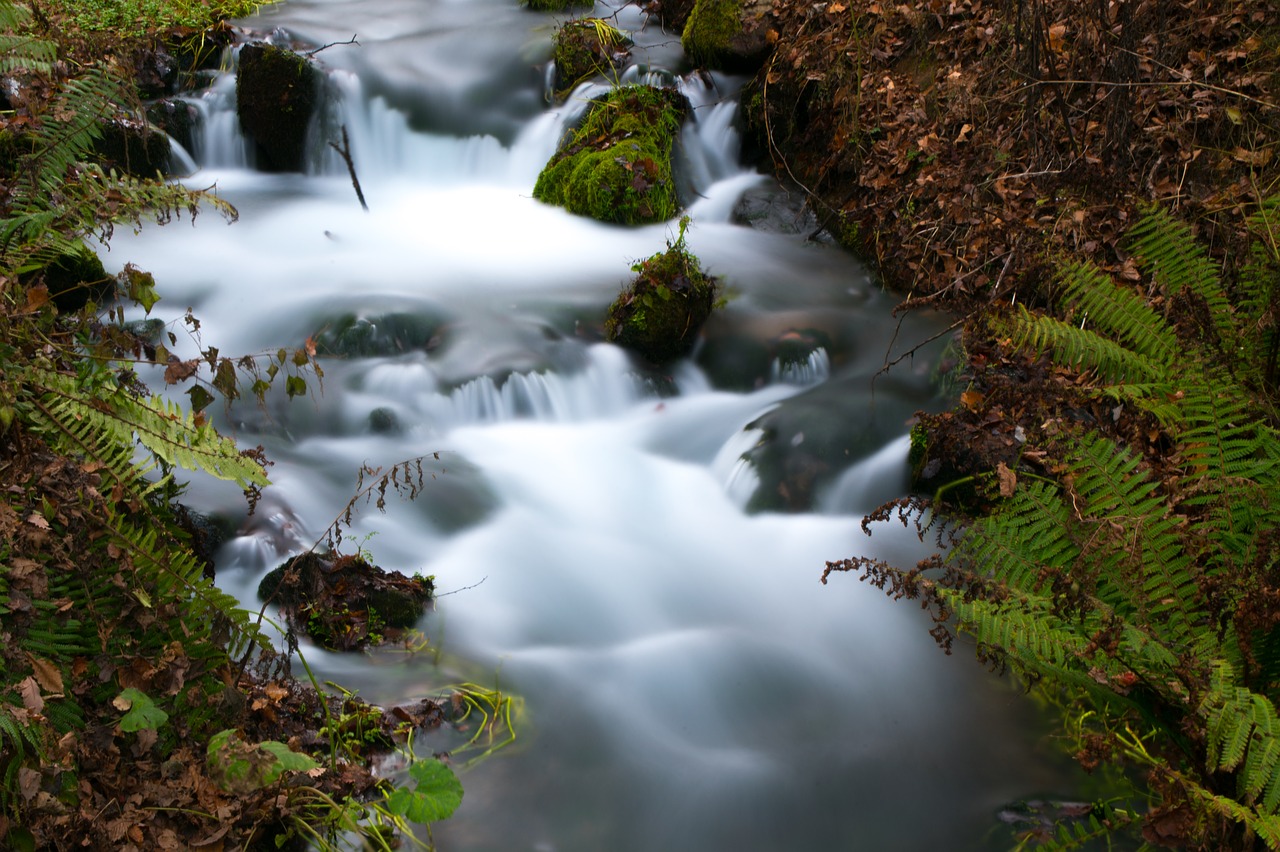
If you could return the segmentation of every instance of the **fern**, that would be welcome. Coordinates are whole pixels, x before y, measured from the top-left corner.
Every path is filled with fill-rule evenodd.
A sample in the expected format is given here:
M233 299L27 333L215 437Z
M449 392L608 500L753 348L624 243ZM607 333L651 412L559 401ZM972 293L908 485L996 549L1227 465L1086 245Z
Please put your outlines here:
M1100 334L1105 334L1121 343L1127 349L1165 370L1174 364L1181 349L1175 334L1158 314L1150 308L1142 298L1131 290L1117 285L1110 276L1093 264L1076 262L1066 264L1058 271L1057 280L1063 292L1064 304L1074 310L1081 325L1088 323Z
M78 449L91 442L112 441L120 448L132 447L135 440L164 464L207 473L217 478L235 482L243 488L265 485L267 480L261 464L252 457L241 454L233 441L222 436L208 423L197 423L193 414L159 396L140 399L120 389L101 389L87 396L76 378L33 367L28 373L31 389L40 394L38 410L56 425L55 440L66 436ZM99 445L97 454L113 461L119 479L127 476L108 447ZM135 475L143 475L150 470L134 469Z
M1092 371L1105 382L1151 383L1164 384L1168 378L1166 366L1159 361L1134 351L1104 336L1051 317L1034 315L1020 305L1013 316L998 317L991 320L991 330L999 337L1011 339L1015 347L1049 355L1057 364L1085 371Z
M1234 357L1239 354L1239 341L1231 304L1221 283L1217 266L1197 242L1189 226L1175 219L1162 208L1152 206L1127 235L1141 262L1174 297L1190 293L1202 300L1209 310L1209 328L1203 329L1207 337L1216 336L1217 348Z

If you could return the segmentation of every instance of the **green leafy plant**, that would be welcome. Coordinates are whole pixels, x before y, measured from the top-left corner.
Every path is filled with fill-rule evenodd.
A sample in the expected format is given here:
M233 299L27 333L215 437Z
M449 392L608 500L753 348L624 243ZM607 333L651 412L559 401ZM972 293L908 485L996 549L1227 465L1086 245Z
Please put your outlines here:
M1153 805L1145 815L1146 838L1196 849L1280 848L1280 647L1274 625L1280 622L1280 439L1270 394L1275 367L1266 341L1274 334L1274 315L1268 313L1276 280L1262 272L1274 258L1274 240L1254 253L1230 290L1187 226L1154 209L1133 228L1129 242L1163 303L1180 306L1176 325L1144 299L1088 264L1064 264L1058 279L1059 318L1021 308L991 318L992 329L1015 349L1049 359L1086 377L1079 390L1083 399L1102 400L1142 424L1141 435L1166 451L1155 457L1105 425L1055 424L1027 463L987 475L993 509L975 519L938 516L926 500L910 498L882 508L872 519L899 517L937 535L947 550L908 571L867 558L828 563L827 573L852 570L896 596L920 599L933 611L935 638L950 651L957 630L973 637L981 660L1077 696L1079 757L1087 767L1118 760L1143 768ZM1130 812L1063 827L1046 847L1078 848L1101 830L1133 823ZM1259 234L1272 234L1267 220L1255 219Z

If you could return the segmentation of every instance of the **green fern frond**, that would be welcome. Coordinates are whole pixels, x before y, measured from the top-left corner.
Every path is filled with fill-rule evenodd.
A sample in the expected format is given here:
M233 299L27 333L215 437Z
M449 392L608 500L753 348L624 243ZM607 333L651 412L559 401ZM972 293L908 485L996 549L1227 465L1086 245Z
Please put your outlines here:
M41 393L45 412L57 419L62 430L83 439L94 435L108 437L121 446L132 447L135 440L165 464L207 473L217 478L235 482L243 488L265 485L268 481L261 465L251 458L241 454L233 441L220 435L210 423L197 423L192 413L160 396L140 400L121 389L100 388L91 398L81 390L75 377L33 368L29 374Z
M31 14L29 10L6 0L0 3L0 74L11 74L23 71L32 71L46 74L51 72L57 49L53 42L22 34L30 24Z
M1273 704L1266 698L1236 684L1234 668L1223 660L1215 663L1210 680L1210 687L1200 706L1199 712L1205 720L1207 736L1206 747L1206 763L1211 770L1231 772L1243 767L1238 774L1239 793L1242 803L1253 806L1265 815L1275 814L1280 795L1280 721Z
M1000 510L976 521L965 533L957 555L1014 589L1041 592L1054 573L1068 570L1079 555L1079 549L1068 535L1068 512L1056 487L1044 481L1030 480L1020 486L1012 497L1002 505Z
M1071 306L1080 322L1092 326L1097 332L1118 340L1135 353L1166 369L1180 356L1180 347L1175 334L1160 315L1150 308L1142 298L1130 288L1117 285L1110 275L1091 263L1072 262L1062 267L1057 277L1067 304Z
M115 111L115 104L120 95L121 84L100 68L91 68L84 75L68 81L50 105L48 113L32 133L33 148L23 162L20 180L28 192L49 193L58 192L72 166L89 158L95 142L101 134L101 122Z
M1093 332L1048 316L1034 315L1019 305L1013 315L992 319L992 330L999 337L1008 337L1017 348L1048 355L1059 365L1095 372L1104 382L1163 383L1167 377L1167 369L1163 364Z
M1235 354L1238 334L1233 317L1233 309L1222 284L1217 266L1196 240L1189 226L1173 217L1164 208L1154 207L1128 232L1128 239L1141 262L1171 294L1176 295L1189 291L1199 297L1209 308L1210 322L1225 352Z

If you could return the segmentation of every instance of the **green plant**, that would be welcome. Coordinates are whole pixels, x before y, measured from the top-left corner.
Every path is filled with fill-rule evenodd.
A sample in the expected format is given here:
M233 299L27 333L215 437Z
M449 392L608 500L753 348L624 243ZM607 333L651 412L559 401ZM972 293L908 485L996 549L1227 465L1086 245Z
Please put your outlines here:
M970 522L934 516L925 500L909 499L883 509L875 518L914 517L922 532L932 527L949 550L907 571L866 558L829 563L827 572L852 570L895 595L921 599L932 609L937 641L950 650L956 629L976 639L979 658L1036 682L1068 688L1084 703L1077 738L1089 741L1081 762L1126 761L1142 767L1157 803L1145 816L1148 836L1198 849L1280 847L1280 641L1280 439L1268 381L1275 369L1265 342L1274 332L1274 318L1261 310L1270 305L1275 281L1258 268L1275 256L1271 247L1255 253L1230 290L1187 226L1153 209L1132 230L1129 243L1166 304L1180 307L1172 320L1089 264L1064 264L1057 283L1062 319L1020 309L991 319L992 329L1016 349L1046 357L1089 378L1078 390L1084 399L1104 400L1141 425L1132 432L1059 423L1037 449L1038 464L991 472L988 478L994 509ZM1056 848L1075 848L1086 839L1071 830L1057 836ZM1164 453L1147 456L1133 434L1160 445ZM1275 233L1259 218L1258 234Z

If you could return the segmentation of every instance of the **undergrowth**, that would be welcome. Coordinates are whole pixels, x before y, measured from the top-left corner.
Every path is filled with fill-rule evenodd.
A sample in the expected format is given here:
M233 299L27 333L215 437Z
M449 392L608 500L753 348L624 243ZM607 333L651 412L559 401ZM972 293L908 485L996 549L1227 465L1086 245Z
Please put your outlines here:
M1097 836L1139 825L1145 844L1203 850L1280 849L1280 633L1280 437L1276 407L1277 199L1263 200L1250 222L1252 252L1228 273L1198 243L1189 226L1152 207L1126 237L1148 285L1141 293L1085 262L1060 263L1050 312L1009 305L988 315L986 331L1016 356L1047 361L1065 387L1060 415L1027 437L1015 461L977 475L978 501L965 506L913 496L882 507L863 524L896 518L935 538L943 550L910 570L863 557L828 563L826 573L852 571L894 596L920 600L933 614L935 639L950 653L958 633L972 638L981 661L1071 697L1064 712L1082 766L1128 766L1132 799L1149 803L1144 814L1098 807L1043 839L1043 848L1081 848Z

